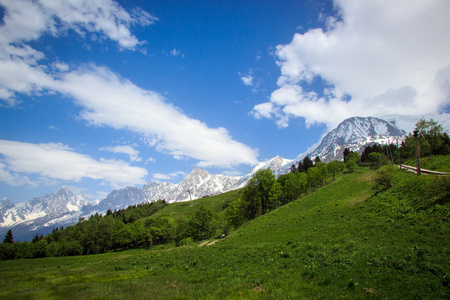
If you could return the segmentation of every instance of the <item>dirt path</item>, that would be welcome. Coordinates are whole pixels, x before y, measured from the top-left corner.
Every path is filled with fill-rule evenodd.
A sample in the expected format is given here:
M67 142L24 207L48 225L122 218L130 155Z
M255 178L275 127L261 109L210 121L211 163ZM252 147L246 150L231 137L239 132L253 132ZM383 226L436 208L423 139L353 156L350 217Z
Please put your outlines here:
M218 242L218 240L210 241L206 240L208 241L205 241L199 244L198 247L204 246L206 246L204 245L209 246L213 245Z
M211 241L205 241L200 244L197 246L199 247L203 246L209 243Z

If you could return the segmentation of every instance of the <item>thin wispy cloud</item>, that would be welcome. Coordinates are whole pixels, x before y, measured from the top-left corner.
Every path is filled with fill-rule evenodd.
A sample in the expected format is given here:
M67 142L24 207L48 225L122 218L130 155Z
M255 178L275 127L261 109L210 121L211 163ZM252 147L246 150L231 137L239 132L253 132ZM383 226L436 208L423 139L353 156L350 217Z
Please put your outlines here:
M181 171L176 171L178 172L174 172L167 174L157 173L153 174L153 178L157 180L170 180L174 179L178 177L184 176L188 175L185 172Z
M137 162L142 160L143 159L139 157L139 151L136 150L131 147L132 146L126 145L117 145L119 146L103 147L98 150L104 151L108 151L114 153L120 153L128 155L130 159L130 161L134 162L135 161Z

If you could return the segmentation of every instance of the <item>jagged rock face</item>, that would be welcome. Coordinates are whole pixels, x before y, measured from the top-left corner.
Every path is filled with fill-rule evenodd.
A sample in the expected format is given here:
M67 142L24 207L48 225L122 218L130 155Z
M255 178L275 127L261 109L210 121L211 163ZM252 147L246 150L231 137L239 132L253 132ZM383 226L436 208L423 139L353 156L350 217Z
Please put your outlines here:
M176 185L172 183L168 182L155 182L153 181L148 183L143 186L143 190L145 190L149 198L153 200L163 199L166 200L169 196Z
M126 187L128 188L113 191L104 199L99 203L95 209L99 212L105 212L109 209L113 210L127 208L128 206L150 201L150 199L147 193L144 189L140 189L135 187Z
M172 189L167 199L170 202L186 201L190 199L197 199L206 196L216 195L236 188L237 179L222 174L216 175L211 174L205 170L195 168L191 173Z
M77 219L79 215L81 215L84 208L91 206L96 203L86 199L83 195L76 195L66 188L62 188L56 192L42 197L34 198L28 201L14 204L9 201L2 200L1 205L1 221L0 226L1 230L0 235L6 232L10 227L19 232L39 229L53 225L57 219L62 223L66 224L67 222L72 223L71 218ZM20 236L14 235L20 239Z
M328 133L322 140L319 146L312 152L308 155L311 157L319 156L323 162L328 162L336 159L341 161L343 158L343 152L345 148L349 148L353 151L362 152L365 146L369 144L378 143L382 144L389 143L397 139L400 140L405 136L406 132L398 128L386 121L378 118L370 117L363 118L361 117L354 117L346 120L339 124L337 128Z

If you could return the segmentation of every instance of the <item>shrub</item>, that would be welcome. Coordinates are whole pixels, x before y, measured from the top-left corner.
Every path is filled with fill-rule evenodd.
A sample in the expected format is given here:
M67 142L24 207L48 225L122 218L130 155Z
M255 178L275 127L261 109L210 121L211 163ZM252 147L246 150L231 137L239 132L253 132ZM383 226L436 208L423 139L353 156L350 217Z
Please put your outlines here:
M374 183L375 183L374 188L375 190L380 191L385 190L391 187L392 187L393 171L394 173L393 167L391 166L384 166L375 174Z

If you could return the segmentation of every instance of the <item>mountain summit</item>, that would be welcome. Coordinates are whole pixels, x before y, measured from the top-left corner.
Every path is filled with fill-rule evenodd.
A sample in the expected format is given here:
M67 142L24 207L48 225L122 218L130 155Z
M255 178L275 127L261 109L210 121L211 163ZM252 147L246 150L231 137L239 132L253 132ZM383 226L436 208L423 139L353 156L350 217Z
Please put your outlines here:
M406 134L404 130L398 128L389 122L375 117L353 117L343 121L333 130L327 134L326 134L317 148L308 155L311 157L319 156L322 161L327 162L334 160L343 160L343 151L346 147L355 152L361 152L366 145L375 144L373 143L386 144L396 141L401 141Z

